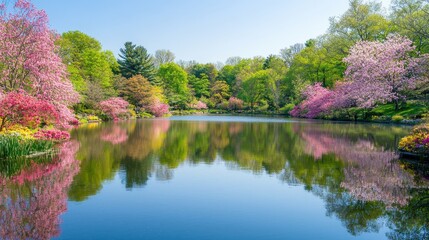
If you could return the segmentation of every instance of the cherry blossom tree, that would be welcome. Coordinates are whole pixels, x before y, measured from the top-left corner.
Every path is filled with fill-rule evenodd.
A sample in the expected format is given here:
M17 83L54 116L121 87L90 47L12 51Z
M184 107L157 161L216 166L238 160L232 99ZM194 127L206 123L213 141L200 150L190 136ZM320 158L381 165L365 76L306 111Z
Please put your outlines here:
M323 113L327 113L332 107L335 95L334 95L333 91L323 87L321 83L316 83L316 84L308 86L303 92L304 101L303 101L293 109L290 113L293 117L300 117L313 118L321 116Z
M0 5L0 91L5 93L20 90L26 91L28 94L51 103L56 107L61 120L61 127L69 127L71 122L75 122L73 115L68 106L78 102L80 97L73 88L72 84L67 77L66 68L61 59L57 54L58 50L54 41L59 37L48 28L48 18L45 11L36 9L28 0L17 0L12 8L7 8L4 4Z
M128 109L126 108L130 105L129 104L128 102L119 97L114 97L107 100L100 102L100 108L107 116L116 121L122 116L128 113Z
M348 66L345 73L346 79L350 81L353 87L353 91L349 93L349 97L356 100L358 106L364 108L370 108L379 103L383 103L394 102L397 109L400 102L406 98L404 91L413 87L421 72L419 68L419 58L412 58L410 54L415 48L412 43L408 38L397 35L390 35L384 42L372 41L361 41L351 48L349 56L343 60Z

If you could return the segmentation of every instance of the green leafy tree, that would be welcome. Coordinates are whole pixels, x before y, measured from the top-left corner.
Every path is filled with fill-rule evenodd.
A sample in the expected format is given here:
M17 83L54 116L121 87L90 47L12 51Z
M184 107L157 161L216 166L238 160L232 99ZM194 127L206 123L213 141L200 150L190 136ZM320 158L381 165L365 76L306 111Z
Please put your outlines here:
M140 75L137 75L125 80L125 84L123 86L122 93L127 101L140 108L144 108L146 109L153 104L155 100L155 96L153 87L148 80L144 77Z
M119 55L120 59L118 60L119 66L120 71L123 77L130 78L137 75L141 75L146 78L152 83L154 83L155 79L154 65L152 57L148 54L146 49L142 46L137 46L131 42L126 42L123 48L120 49L120 53Z
M117 70L118 66L112 52L108 51L103 51L100 43L95 39L79 31L64 32L61 37L57 42L59 46L59 52L63 62L67 65L67 69L74 87L83 97L83 104L88 108L94 108L94 101L98 101L101 97L105 99L115 94L113 87L113 81L114 71Z
M428 53L429 51L429 2L421 0L394 0L392 3L392 12L391 17L394 24L395 30L402 35L406 36L411 39L416 47L416 50L423 53Z
M389 25L389 21L381 13L381 3L373 2L363 3L363 0L350 0L349 8L342 16L331 18L330 33L334 35L338 35L348 40L349 42L349 47L358 41L371 41L384 39L388 34L390 30Z
M217 81L212 85L211 90L211 96L210 101L212 105L216 106L221 103L227 101L231 95L230 94L230 88L228 84L226 82L222 81Z
M175 108L181 109L186 108L186 104L189 97L188 78L187 73L178 65L174 63L167 63L160 66L158 73L158 77L162 82L164 89L165 96L167 97L169 104Z
M192 75L198 78L202 78L205 75L209 80L212 84L215 81L218 74L218 72L215 66L215 65L208 63L210 64L196 64L190 67L188 71L189 75Z
M194 96L199 99L203 97L209 97L210 95L210 81L208 77L204 74L202 74L201 77L197 77L193 75L190 75L189 78L189 84L191 87L194 93Z
M255 105L261 100L267 97L267 87L270 83L270 76L269 71L265 70L260 70L252 75L244 81L243 80L242 88L240 92L239 97L249 104L252 110L253 108L254 110Z

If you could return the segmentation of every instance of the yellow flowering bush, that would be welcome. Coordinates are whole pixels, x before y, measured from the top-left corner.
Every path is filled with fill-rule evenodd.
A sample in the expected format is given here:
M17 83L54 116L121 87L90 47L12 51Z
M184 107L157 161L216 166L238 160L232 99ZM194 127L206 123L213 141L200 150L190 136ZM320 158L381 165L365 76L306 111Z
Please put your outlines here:
M403 151L415 153L425 154L429 154L429 124L425 124L416 127L413 129L412 134L401 139L399 145L399 149Z
M34 139L33 135L38 131L35 129L30 129L30 128L19 125L14 125L7 128L0 132L1 135L11 135L18 136L23 139Z

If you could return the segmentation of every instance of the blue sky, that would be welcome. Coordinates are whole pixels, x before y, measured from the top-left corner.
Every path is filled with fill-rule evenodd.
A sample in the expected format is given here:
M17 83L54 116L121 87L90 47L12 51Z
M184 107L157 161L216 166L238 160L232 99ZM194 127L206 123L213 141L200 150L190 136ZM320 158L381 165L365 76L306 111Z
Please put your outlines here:
M168 49L175 53L176 59L193 60L200 62L223 62L229 57L234 56L249 57L276 54L283 48L296 43L303 43L308 39L316 37L326 32L329 25L329 17L338 16L345 12L348 7L348 0L172 0L75 0L71 1L59 0L33 0L34 4L48 13L51 27L60 33L72 30L79 30L95 38L101 42L104 49L113 51L116 55L127 40L147 48L150 53L154 53L158 49ZM388 7L389 0L383 0L383 6Z

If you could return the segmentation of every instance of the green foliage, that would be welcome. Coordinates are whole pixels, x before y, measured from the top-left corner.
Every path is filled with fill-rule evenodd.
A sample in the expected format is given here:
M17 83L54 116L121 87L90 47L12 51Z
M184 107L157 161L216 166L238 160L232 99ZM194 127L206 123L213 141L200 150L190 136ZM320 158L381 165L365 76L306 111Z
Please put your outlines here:
M399 110L395 110L395 104L390 104L380 105L371 110L370 115L381 116L386 116L390 117L397 116L401 116L404 118L408 119L412 119L419 118L423 116L423 114L427 113L429 110L427 107L417 102L415 103L411 102L409 103L403 104Z
M211 88L211 94L209 106L214 107L216 107L220 104L227 101L228 98L229 100L230 94L230 90L229 86L226 82L222 81L216 81Z
M158 76L162 82L164 89L164 93L168 100L169 104L175 108L182 109L186 108L186 105L189 97L188 80L187 73L178 65L174 63L168 63L161 65L158 72Z
M0 135L0 159L8 159L12 158L12 159L29 155L42 152L46 152L48 150L52 149L53 145L52 141L39 140L33 139L23 139L22 137L14 135Z
M282 114L286 114L288 115L291 110L295 107L295 105L291 103L287 104L283 107L280 109L280 111Z
M62 34L62 36L57 42L63 62L67 65L67 69L74 87L81 95L83 98L83 107L91 109L94 109L98 102L110 96L115 94L113 87L113 81L114 71L118 71L118 65L111 51L103 51L100 43L95 39L79 31L71 31Z
M188 79L189 79L189 84L191 87L194 93L194 96L199 99L203 97L209 97L210 95L210 81L208 77L204 74L201 74L201 77L197 77L194 75L190 75Z
M253 74L248 78L243 81L242 88L239 94L239 97L250 104L251 109L254 109L255 105L256 104L265 97L267 96L267 89L270 87L267 85L271 84L270 79L269 72L266 70L261 70Z
M141 75L146 78L152 83L155 83L155 70L153 61L151 56L148 54L146 49L142 46L138 46L130 42L126 42L123 49L121 47L119 57L121 58L118 60L120 72L124 78L130 78L137 75Z
M404 117L400 115L395 115L392 117L392 121L399 123L400 122L404 120Z
M196 78L200 78L207 77L211 84L212 83L216 80L218 73L218 72L215 66L214 65L209 63L210 64L196 64L190 67L188 70L189 75L192 75L196 77Z

